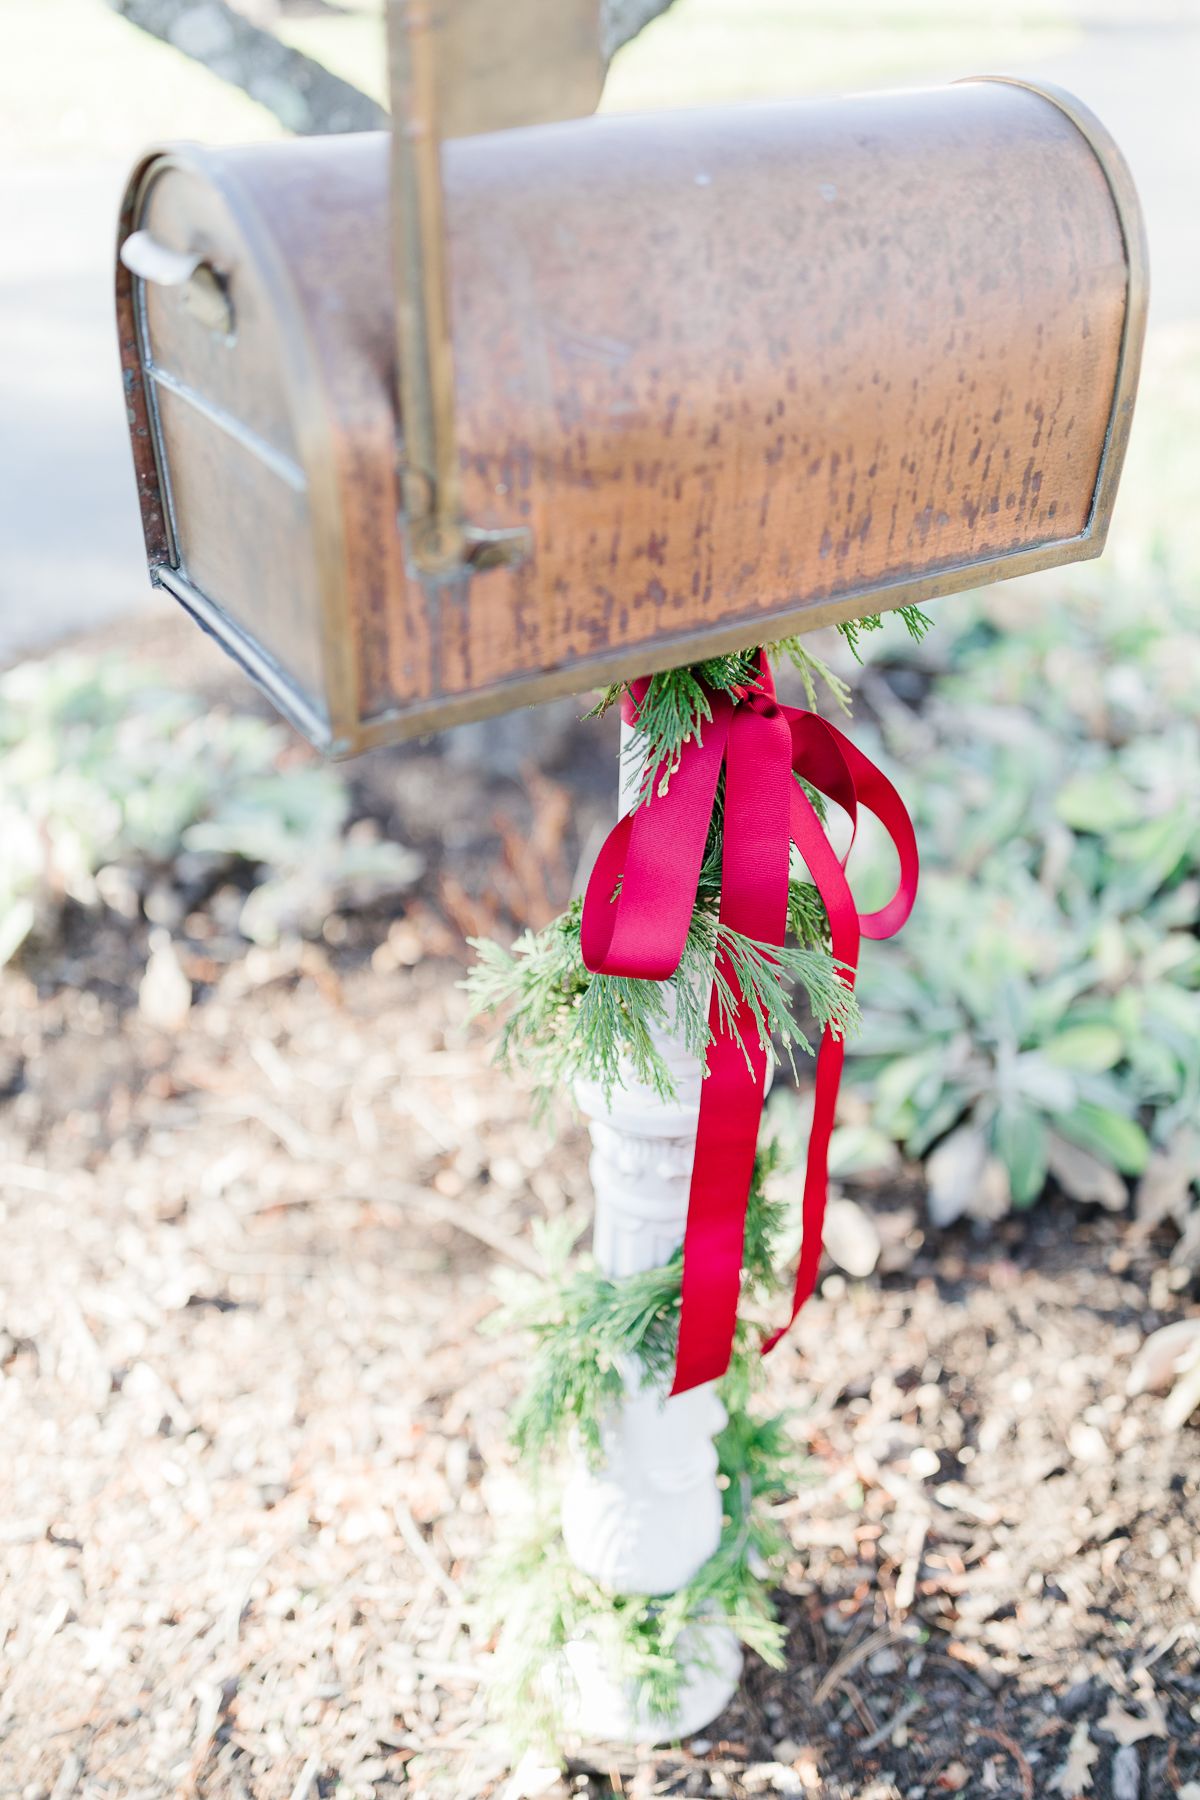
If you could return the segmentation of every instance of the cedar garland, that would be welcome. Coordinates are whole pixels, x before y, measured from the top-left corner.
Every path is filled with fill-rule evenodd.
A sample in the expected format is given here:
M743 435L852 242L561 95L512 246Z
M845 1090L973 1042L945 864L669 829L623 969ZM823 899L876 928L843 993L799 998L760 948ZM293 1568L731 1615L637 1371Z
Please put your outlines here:
M609 1094L626 1079L645 1085L667 1102L675 1090L651 1029L668 1024L666 985L671 986L685 1044L704 1065L710 1039L707 998L719 942L763 1043L811 1052L805 1022L851 1032L859 1016L830 950L828 919L815 887L797 866L789 887L788 942L780 949L732 933L719 920L723 795L718 792L682 962L671 984L589 973L582 961L578 899L540 932L526 932L508 952L487 940L472 940L479 958L466 983L474 1013L504 1014L497 1057L532 1076L540 1107L584 1077ZM780 1544L763 1507L788 1490L791 1447L783 1418L754 1419L748 1408L760 1365L756 1346L742 1327L720 1392L730 1420L717 1441L726 1518L719 1548L686 1587L667 1597L613 1596L576 1570L565 1556L551 1512L540 1517L532 1534L503 1550L488 1572L488 1615L498 1634L494 1696L512 1731L527 1740L553 1737L560 1724L555 1681L545 1674L564 1645L579 1631L602 1636L609 1672L632 1683L642 1704L659 1717L672 1715L684 1671L679 1634L689 1625L719 1619L768 1662L780 1663L783 1638L763 1579ZM572 1442L592 1461L600 1459L604 1415L619 1403L631 1366L664 1384L674 1363L680 1304L682 1253L664 1267L614 1281L584 1258L570 1265L570 1243L545 1226L537 1233L546 1279L509 1275L495 1329L524 1329L534 1345L530 1375L512 1418L513 1447L537 1475ZM685 743L711 719L708 690L731 691L754 681L758 648L654 675L641 698L629 752L641 769L637 805L663 793ZM759 1147L747 1210L741 1287L750 1302L769 1296L781 1210L766 1194L780 1154L771 1143ZM811 709L820 686L841 711L850 710L847 684L796 637L766 647L787 657L800 672ZM882 627L878 616L839 627L857 658L860 633ZM913 638L922 638L931 621L908 606L899 615ZM627 691L623 683L607 689L589 717L605 712ZM738 997L731 989L723 998L732 1017Z

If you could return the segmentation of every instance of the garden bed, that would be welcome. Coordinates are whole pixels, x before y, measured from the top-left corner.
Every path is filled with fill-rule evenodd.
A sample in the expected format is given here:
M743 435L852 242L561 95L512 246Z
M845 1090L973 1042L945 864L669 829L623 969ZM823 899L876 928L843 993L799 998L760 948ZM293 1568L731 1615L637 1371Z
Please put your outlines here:
M445 742L372 759L352 770L351 811L425 859L403 895L334 910L322 933L248 944L237 925L249 878L223 877L172 911L170 876L125 907L64 905L55 929L0 975L0 1173L5 1211L0 1408L7 1675L0 1707L0 1795L120 1796L492 1795L506 1792L518 1752L485 1721L490 1643L473 1618L472 1589L487 1549L521 1505L505 1424L523 1373L522 1342L481 1336L498 1263L529 1264L531 1219L589 1211L583 1137L568 1121L555 1139L530 1124L527 1096L489 1065L489 1035L465 1023L466 934L540 924L564 899L608 817L611 722L574 727L560 708L538 780L520 775L520 735L485 739L499 772ZM1194 1426L1166 1430L1159 1395L1126 1393L1132 1361L1148 1332L1189 1312L1189 1273L1168 1263L1176 1233L1050 1195L1033 1213L929 1233L918 1176L908 1164L857 1191L880 1221L883 1273L853 1282L835 1270L771 1363L765 1404L791 1407L800 1484L780 1513L790 1547L776 1596L789 1632L786 1674L750 1662L741 1694L700 1741L643 1755L574 1745L566 1784L581 1793L871 1796L1183 1795L1200 1777L1200 1563L1193 1558L1200 1463ZM245 698L173 623L159 647L209 700ZM182 981L145 987L152 931L167 932Z

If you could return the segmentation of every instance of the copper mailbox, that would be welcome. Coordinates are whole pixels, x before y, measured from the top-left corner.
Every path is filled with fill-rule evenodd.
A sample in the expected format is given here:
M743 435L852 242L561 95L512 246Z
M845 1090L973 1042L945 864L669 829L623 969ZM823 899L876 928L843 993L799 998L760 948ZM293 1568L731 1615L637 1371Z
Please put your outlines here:
M117 313L150 572L211 630L312 740L335 756L567 691L1100 552L1131 421L1148 282L1142 222L1128 169L1102 127L1068 96L997 80L937 89L832 101L588 119L449 141L443 148L446 279L458 496L470 531L444 567L415 553L411 519L422 504L398 419L386 134L151 154L131 178L120 227L138 274L119 264Z

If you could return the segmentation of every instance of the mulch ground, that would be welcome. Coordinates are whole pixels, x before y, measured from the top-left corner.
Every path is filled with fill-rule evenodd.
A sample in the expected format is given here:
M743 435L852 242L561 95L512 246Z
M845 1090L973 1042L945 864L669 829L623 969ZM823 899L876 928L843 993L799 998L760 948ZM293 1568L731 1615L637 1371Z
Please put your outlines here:
M499 1262L528 1262L530 1219L589 1206L581 1130L535 1130L523 1092L490 1067L488 1034L464 1023L465 933L538 921L562 901L609 813L611 733L557 712L533 784L519 774L522 738L486 734L370 759L353 772L360 803L430 859L419 895L398 907L331 922L321 943L250 950L231 930L232 900L209 895L175 931L194 1002L177 1030L157 1029L138 1008L148 927L114 916L67 914L61 938L0 976L0 1582L0 1796L289 1800L400 1793L456 1800L504 1794L514 1758L485 1713L489 1646L473 1622L472 1581L499 1524L521 1505L504 1426L523 1368L520 1342L480 1335ZM1198 1430L1163 1431L1160 1398L1125 1394L1130 1362L1146 1333L1193 1307L1166 1267L1169 1244L1057 1201L985 1233L925 1234L913 1183L866 1195L884 1223L886 1273L855 1283L834 1272L770 1364L767 1403L792 1408L799 1487L780 1512L792 1548L777 1593L790 1638L785 1675L749 1661L740 1696L700 1740L644 1753L576 1745L561 1792L934 1800L942 1794L1196 1800L1200 1778ZM201 658L197 682L223 681Z

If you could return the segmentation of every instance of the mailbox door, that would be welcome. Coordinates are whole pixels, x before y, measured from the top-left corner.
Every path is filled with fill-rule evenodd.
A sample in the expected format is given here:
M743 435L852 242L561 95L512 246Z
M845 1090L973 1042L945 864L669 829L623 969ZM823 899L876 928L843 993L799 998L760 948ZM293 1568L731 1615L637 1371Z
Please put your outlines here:
M230 183L213 183L202 167L164 156L151 163L127 219L165 251L200 256L203 270L215 272L225 304L214 309L197 283L136 278L126 270L118 291L119 314L133 346L126 377L138 473L155 484L156 518L146 520L153 576L191 609L276 697L289 695L288 710L305 731L318 739L328 734L326 639L314 546L312 486L296 425L295 388L278 302L262 267L263 238L230 201Z

